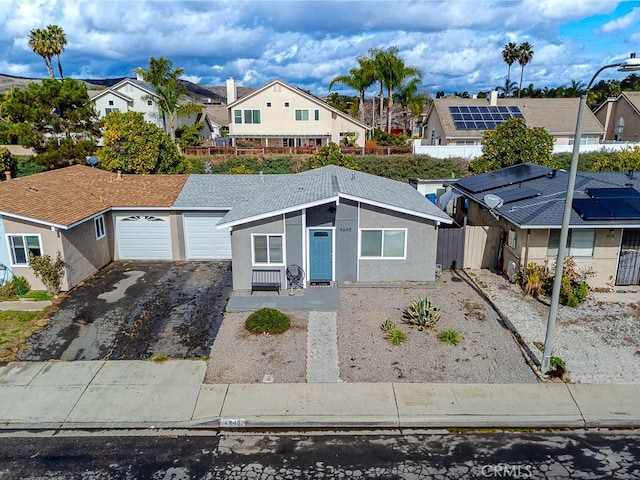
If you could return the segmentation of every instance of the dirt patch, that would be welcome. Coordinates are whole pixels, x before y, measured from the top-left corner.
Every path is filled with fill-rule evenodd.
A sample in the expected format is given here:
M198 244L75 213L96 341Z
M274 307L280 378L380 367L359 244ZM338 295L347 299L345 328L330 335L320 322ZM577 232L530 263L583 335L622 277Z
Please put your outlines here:
M205 378L205 383L258 383L264 380L265 375L269 375L277 383L297 383L306 381L307 323L308 313L299 311L284 312L290 317L291 327L283 333L278 335L252 334L245 329L244 323L250 312L225 313L223 321L213 346Z
M69 360L128 359L143 359L159 356L186 358L207 355L221 321L231 288L230 262L114 262L64 296L50 317L49 326L28 339L28 349L19 352L19 359L37 361L55 359Z

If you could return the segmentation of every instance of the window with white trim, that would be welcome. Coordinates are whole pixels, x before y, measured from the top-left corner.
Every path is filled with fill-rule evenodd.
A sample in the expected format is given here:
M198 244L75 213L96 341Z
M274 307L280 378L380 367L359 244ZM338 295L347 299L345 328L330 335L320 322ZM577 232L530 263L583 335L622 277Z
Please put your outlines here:
M319 121L320 119L320 111L319 109L315 109L314 112L314 119L315 121Z
M111 108L105 108L105 115L107 115L112 112L118 112L120 111L119 108L115 107Z
M284 265L283 234L254 234L252 237L252 260L254 265Z
M295 120L298 121L309 121L309 110L307 109L296 109L295 112Z
M237 109L239 110L234 110L234 124L260 124L261 122L260 110L251 110L249 109L245 110L241 110Z
M100 239L104 237L105 237L106 234L104 221L104 217L105 216L101 215L99 216L94 218L94 225L95 229L96 239Z
M42 251L40 237L39 235L24 235L8 234L7 239L9 246L12 266L29 266L29 255L40 256L42 255Z
M570 229L568 233L567 246L567 255L575 257L589 257L593 256L594 245L595 241L595 229ZM548 243L547 254L548 257L557 257L560 238L560 229L550 230Z
M401 259L405 258L406 252L406 239L407 229L361 229L360 234L360 258L390 258Z

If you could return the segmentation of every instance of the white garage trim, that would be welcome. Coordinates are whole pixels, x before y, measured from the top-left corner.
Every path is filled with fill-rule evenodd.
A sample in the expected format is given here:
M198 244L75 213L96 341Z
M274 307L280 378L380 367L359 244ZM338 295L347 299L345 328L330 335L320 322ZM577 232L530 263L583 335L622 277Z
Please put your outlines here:
M116 239L118 251L118 258L122 260L173 260L171 234L170 215L120 215L116 216Z
M226 259L231 259L231 243L230 228L216 229L216 225L220 222L224 214L199 214L192 213L183 215L183 219L185 242L185 255L187 260Z

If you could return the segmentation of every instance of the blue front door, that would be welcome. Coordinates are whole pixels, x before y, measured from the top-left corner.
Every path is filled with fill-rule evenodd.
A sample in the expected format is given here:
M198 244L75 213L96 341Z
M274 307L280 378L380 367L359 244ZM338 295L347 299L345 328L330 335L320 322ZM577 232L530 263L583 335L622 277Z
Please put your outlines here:
M326 282L331 281L333 277L332 272L332 229L309 229L309 282Z

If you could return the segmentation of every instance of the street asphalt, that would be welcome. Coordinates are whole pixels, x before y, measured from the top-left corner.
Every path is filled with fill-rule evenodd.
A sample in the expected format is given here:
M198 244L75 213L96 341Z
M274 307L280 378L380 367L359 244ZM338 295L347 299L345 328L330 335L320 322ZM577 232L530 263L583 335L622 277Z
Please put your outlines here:
M640 427L640 384L568 384L561 382L543 382L536 384L443 384L397 383L203 384L207 362L196 360L169 360L161 363L145 361L14 362L0 368L0 429L86 429L179 428L229 430L263 428L487 428L549 428Z

